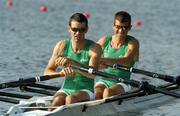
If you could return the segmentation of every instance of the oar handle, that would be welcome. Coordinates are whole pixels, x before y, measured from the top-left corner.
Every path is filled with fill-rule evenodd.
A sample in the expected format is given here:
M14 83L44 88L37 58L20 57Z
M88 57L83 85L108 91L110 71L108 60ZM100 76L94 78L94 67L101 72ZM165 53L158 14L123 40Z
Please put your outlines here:
M107 65L115 69L125 70L126 71L136 73L141 74L155 78L157 78L170 82L178 84L180 84L180 77L176 77L178 78L169 75L165 75L152 72L138 69L131 67L124 66L117 64L113 64L115 65Z
M132 80L127 80L120 78L122 77L116 76L105 72L94 70L96 69L84 67L80 67L72 65L71 67L75 69L79 69L78 70L86 72L92 74L104 77L105 78L109 78L113 80L118 80L116 81L122 82L127 84L131 84L129 85L136 87L140 87L141 85L142 84L138 81Z
M39 76L27 78L21 78L17 81L14 81L3 83L0 84L0 89L2 89L10 87L16 87L21 86L27 84L38 82L47 80L59 77L63 77L66 75L62 72L61 72L58 74L49 75Z

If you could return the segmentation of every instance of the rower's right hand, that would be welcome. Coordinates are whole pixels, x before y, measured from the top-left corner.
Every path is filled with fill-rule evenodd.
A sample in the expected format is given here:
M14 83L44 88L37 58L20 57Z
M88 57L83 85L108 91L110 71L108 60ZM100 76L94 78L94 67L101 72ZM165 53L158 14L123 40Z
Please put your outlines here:
M71 76L75 76L75 73L73 69L71 68L73 67L67 67L63 69L62 69L60 73L62 73L66 76L64 77Z

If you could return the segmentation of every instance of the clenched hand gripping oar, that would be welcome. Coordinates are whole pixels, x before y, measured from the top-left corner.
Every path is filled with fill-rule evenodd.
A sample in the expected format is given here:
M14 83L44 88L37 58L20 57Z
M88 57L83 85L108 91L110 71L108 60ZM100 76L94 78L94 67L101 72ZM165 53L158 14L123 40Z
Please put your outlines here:
M16 87L21 86L27 84L38 82L48 80L55 78L61 77L65 76L64 73L60 72L62 73L57 74L49 75L40 76L27 78L21 78L17 81L14 81L2 83L0 85L0 89L2 89L12 87Z
M121 78L114 75L112 75L108 73L103 72L95 70L92 68L80 67L76 66L72 66L72 68L78 69L78 70L90 73L91 74L92 74L105 77L105 78L109 78L114 80L118 80L120 82L126 83L131 85L132 86L140 88L142 88L142 90L148 94L152 94L150 93L155 92L161 93L172 96L178 98L180 98L180 94L177 94L170 91L168 91L162 88L156 87L155 86L150 84L147 82L141 82L134 80L127 80L121 79Z
M166 81L180 85L180 76L175 77L167 75L160 74L156 73L143 70L138 69L131 67L130 68L128 67L117 64L113 64L115 65L107 65L115 69L117 69L124 70L129 72L141 74L155 78L161 79L165 81Z

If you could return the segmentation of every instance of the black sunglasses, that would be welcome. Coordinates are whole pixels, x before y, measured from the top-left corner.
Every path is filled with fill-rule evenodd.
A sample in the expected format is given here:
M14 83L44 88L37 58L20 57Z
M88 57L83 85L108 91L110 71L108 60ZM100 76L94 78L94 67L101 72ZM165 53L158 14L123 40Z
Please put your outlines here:
M73 32L85 32L86 30L86 28L74 28L70 27Z
M121 29L126 30L130 28L130 26L126 26L114 25L117 29Z

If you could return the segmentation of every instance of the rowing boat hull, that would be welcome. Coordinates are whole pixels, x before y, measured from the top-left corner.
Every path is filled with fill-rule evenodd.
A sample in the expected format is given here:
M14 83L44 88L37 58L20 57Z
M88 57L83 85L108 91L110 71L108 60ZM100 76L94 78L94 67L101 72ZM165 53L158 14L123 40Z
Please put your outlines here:
M92 101L78 103L67 105L62 106L58 107L54 110L51 112L49 112L45 110L39 110L41 109L36 110L32 110L24 112L25 111L24 109L29 107L30 110L30 104L32 104L37 103L37 99L40 99L38 98L34 99L34 98L30 100L20 104L18 104L10 108L11 109L7 112L8 116L12 116L10 115L17 116L63 116L70 116L74 115L79 116L100 116L119 115L124 115L129 112L130 113L135 112L136 114L153 106L155 106L157 107L170 102L171 100L175 99L177 99L166 95L160 94L153 94L151 95L139 97L129 98L122 101L117 101L106 103L105 102L107 99ZM41 98L41 100L43 99L44 101L49 102L49 100L52 100L52 96L50 97L51 96L47 97ZM176 90L177 93L180 93L180 90ZM108 98L108 99L112 99L113 97L112 98Z

